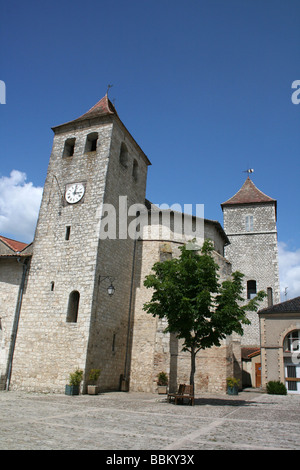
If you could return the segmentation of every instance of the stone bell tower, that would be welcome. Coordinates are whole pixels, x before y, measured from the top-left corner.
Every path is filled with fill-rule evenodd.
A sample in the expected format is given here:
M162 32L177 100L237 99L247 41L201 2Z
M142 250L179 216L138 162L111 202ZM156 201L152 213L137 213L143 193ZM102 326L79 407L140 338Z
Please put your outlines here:
M249 177L248 177L239 191L227 201L221 204L224 220L224 229L230 241L230 245L225 248L225 256L232 264L232 270L241 272L245 275L244 282L244 297L249 299L262 289L268 294L264 302L260 304L260 308L264 308L269 304L280 302L280 294L278 260L277 233L276 223L277 217L277 201L260 191ZM242 345L259 346L259 328L257 314L253 312L248 314L252 324L245 326Z
M109 239L100 236L104 216L102 204L110 204L118 216L119 196L126 196L128 206L138 202L144 205L147 173L149 160L121 121L114 107L106 95L86 113L74 120L53 128L54 139L33 246L33 255L26 290L24 294L12 367L11 388L30 390L63 391L70 372L78 368L82 369L86 376L91 368L101 368L101 388L106 389L119 389L120 376L124 373L124 358L126 354L128 314L131 288L134 241L129 237ZM115 294L110 297L107 293L108 282L107 277L114 278Z

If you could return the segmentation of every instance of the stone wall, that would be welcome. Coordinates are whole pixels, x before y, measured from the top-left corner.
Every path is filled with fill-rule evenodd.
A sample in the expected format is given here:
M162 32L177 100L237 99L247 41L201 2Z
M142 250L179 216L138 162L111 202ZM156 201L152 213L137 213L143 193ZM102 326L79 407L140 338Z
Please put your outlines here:
M90 318L93 294L98 242L98 227L101 215L99 208L104 194L112 128L112 124L108 122L92 129L99 133L97 152L84 154L86 137L91 129L83 127L73 128L67 127L57 131L55 135L37 226L33 248L33 254L27 289L23 302L14 360L11 387L20 389L62 391L70 373L77 368L85 369L86 353L89 334ZM73 206L65 203L64 196L66 185L74 182L83 182L85 186L85 194L83 200ZM69 298L72 291L78 291L80 296L77 322L67 322L67 314ZM74 156L63 158L64 142L70 137L76 137ZM66 240L66 226L70 227L69 239Z
M14 358L11 388L30 390L63 391L70 372L78 368L88 373L89 368L99 366L102 370L101 383L103 388L119 389L119 376L124 367L124 347L126 340L133 244L133 240L99 240L101 226L103 202L111 203L116 207L119 194L128 195L129 203L144 202L147 166L137 145L117 119L103 118L92 121L67 124L56 129L33 247L33 254L27 289L24 297ZM70 205L65 202L64 195L67 185L75 182L82 182L85 187L85 194L82 200L76 204ZM77 320L68 321L67 314L70 294L75 291L80 295ZM119 157L121 143L125 137L129 152L128 172L120 167ZM108 297L104 283L100 282L100 276L115 276L116 295L112 298ZM85 152L86 138L92 132L99 133L96 151ZM68 157L63 156L65 141L69 138L76 138L74 154ZM133 181L132 174L133 154L139 163L138 173ZM68 240L65 232L70 227Z
M0 258L0 296L1 300L0 309L0 391L5 388L7 369L13 329L17 306L18 297L23 274L23 266L18 262L16 257Z
M150 273L153 265L156 261L163 261L168 256L178 257L180 253L179 249L180 243L148 240L139 241L137 260L141 267L136 289L132 349L131 360L130 389L134 391L157 392L157 377L160 372L166 372L169 378L169 390L175 391L180 383L189 383L190 367L190 354L182 351L182 341L178 341L174 334L164 333L166 326L166 320L155 318L143 311L143 306L145 302L150 300L152 296L152 290L144 288L143 281L146 275ZM230 337L222 342L221 346L201 351L196 355L195 391L225 392L226 388L226 377L234 374L234 368L237 362L240 371L240 348L233 350L233 344ZM214 251L214 256L220 267L219 273L221 282L230 276L232 266L219 254Z
M97 283L95 287L94 300L91 319L90 336L88 347L86 369L101 368L100 385L100 390L119 389L122 379L126 380L130 357L131 324L133 316L134 288L134 275L138 276L138 266L135 262L136 250L136 242L128 232L128 226L137 218L134 212L127 218L128 209L135 204L144 204L147 174L147 163L143 154L128 133L124 134L124 129L118 125L114 125L110 149L110 158L105 189L104 202L116 210L116 239L99 239L96 274ZM99 281L106 276L114 277L115 293L111 298L107 294L108 281ZM121 143L125 143L128 152L126 166L120 164L119 156ZM120 220L123 216L128 219L124 225L128 233L120 233ZM137 166L133 175L134 160ZM101 223L105 225L105 213ZM102 238L105 227L102 226ZM131 235L135 235L134 229Z
M252 280L256 281L257 292L263 289L267 294L267 289L271 287L273 294L273 303L278 303L280 299L278 260L277 234L275 212L275 204L251 204L246 205L237 205L228 206L223 208L224 216L224 228L230 241L230 245L225 248L225 256L232 264L232 271L238 270L244 274L244 291L243 296L247 300L247 281ZM248 317L252 324L244 326L244 334L242 338L242 344L246 346L256 346L260 344L259 331L259 324L256 312L249 312ZM248 214L253 216L253 231L245 231L245 218ZM259 309L268 306L268 299L267 298L259 305Z

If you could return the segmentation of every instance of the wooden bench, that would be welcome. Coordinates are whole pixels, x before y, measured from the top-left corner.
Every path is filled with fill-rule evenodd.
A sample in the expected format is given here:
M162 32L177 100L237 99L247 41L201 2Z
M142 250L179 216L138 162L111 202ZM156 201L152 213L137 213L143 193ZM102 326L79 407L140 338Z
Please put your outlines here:
M167 398L169 403L170 401L171 403L171 399L174 398L179 395L182 395L182 392L184 388L184 384L180 384L178 388L178 391L173 393L168 393Z
M194 392L193 387L192 385L180 384L176 393L169 393L167 397L169 403L173 397L177 406L179 400L183 403L184 399L189 399L189 403L194 406Z

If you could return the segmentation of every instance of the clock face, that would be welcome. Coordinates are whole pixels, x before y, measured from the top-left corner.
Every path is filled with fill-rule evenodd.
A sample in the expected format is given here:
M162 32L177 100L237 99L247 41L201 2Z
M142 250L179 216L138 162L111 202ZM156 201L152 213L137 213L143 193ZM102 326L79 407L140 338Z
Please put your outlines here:
M70 204L74 204L80 201L85 193L85 189L83 184L81 183L74 183L68 187L66 191L65 196L66 201Z

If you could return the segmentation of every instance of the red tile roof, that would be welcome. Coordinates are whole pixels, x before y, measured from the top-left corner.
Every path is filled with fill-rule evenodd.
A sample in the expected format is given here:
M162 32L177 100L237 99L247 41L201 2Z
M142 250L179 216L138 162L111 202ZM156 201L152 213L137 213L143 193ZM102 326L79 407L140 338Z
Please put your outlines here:
M62 126L66 124L71 124L71 123L83 121L87 119L91 119L107 115L118 115L113 105L106 94L106 95L91 108L85 113L79 117L73 120L63 124L56 126L52 128L53 130Z
M75 120L75 121L87 119L90 119L94 117L102 116L110 114L117 114L115 109L113 105L108 98L107 93L104 97L89 110L84 114Z
M71 121L52 127L52 130L55 132L64 126L72 125L74 123L79 123L83 121L88 120L99 117L108 116L115 116L121 124L127 131L143 155L148 166L152 164L151 163L148 158L135 140L131 135L122 122L114 106L108 98L107 92L106 95L91 108L85 113L79 117Z
M235 195L225 202L221 204L222 207L228 205L238 204L261 203L267 203L271 202L276 204L276 200L268 196L258 189L249 177L248 177L242 187Z
M25 249L28 245L27 243L20 242L12 239L1 236L0 235L0 240L5 244L11 249L15 252L20 252Z
M259 354L260 354L260 348L254 347L244 347L242 348L241 349L241 353L242 359L246 360Z

